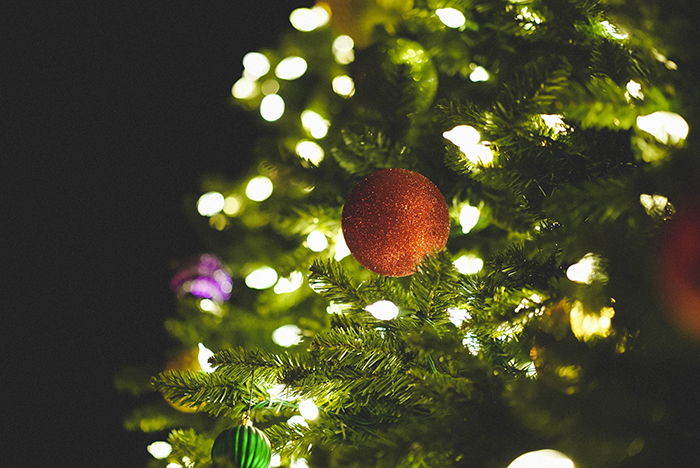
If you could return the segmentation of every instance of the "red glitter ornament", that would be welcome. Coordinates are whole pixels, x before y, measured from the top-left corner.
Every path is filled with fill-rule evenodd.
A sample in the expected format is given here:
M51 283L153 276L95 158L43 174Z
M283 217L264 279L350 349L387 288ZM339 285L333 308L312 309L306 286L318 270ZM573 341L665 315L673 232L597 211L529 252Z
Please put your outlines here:
M700 203L693 203L680 208L668 225L665 232L659 254L659 279L664 303L667 307L669 315L681 331L697 340L700 340Z
M380 170L365 177L351 191L344 206L342 216L342 227L345 240L352 254L358 262L368 269L381 275L399 277L413 274L424 257L445 247L448 238L450 226L448 207L442 194L432 182L421 174L406 169L395 168Z

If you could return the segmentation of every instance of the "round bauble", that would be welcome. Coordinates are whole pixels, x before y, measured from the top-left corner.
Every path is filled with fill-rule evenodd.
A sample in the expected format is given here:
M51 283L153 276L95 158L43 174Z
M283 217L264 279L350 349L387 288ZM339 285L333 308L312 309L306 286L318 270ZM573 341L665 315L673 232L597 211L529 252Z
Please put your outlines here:
M178 270L172 279L170 285L172 290L180 296L187 295L202 299L209 299L215 302L222 302L229 299L232 288L232 279L230 274L222 262L216 256L209 254L203 254L189 261Z
M232 427L224 431L217 436L212 447L211 457L214 468L268 468L271 458L271 444L265 433L248 423Z
M695 339L700 341L700 202L679 207L677 213L667 225L661 243L658 256L658 280L662 297L662 301L667 310L669 317L683 333Z
M438 87L438 75L428 52L417 42L402 38L389 38L357 54L357 58L351 69L356 89L354 100L369 108L390 111L399 116L421 112L429 108L433 101Z
M196 349L182 351L166 363L165 370L188 371L201 371L202 369L198 359L199 349L195 348ZM191 406L174 401L164 395L165 401L172 407L177 410L184 413L193 413L199 410L202 405Z
M342 212L342 229L345 240L354 258L366 268L381 275L399 277L412 274L425 256L443 249L448 239L450 226L448 207L439 189L426 177L410 170L396 168L377 171L363 178L353 189L347 199Z

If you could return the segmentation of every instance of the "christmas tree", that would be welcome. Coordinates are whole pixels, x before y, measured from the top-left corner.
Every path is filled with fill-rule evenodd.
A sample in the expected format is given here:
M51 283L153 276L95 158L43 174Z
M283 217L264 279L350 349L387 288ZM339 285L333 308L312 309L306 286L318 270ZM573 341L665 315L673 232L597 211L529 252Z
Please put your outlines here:
M182 346L163 358L163 371L155 376L131 368L118 374L118 387L143 395L143 403L126 417L126 428L154 433L151 467L603 467L692 466L699 437L700 402L696 390L700 373L700 203L695 188L700 167L694 130L700 102L693 78L699 64L691 2L635 0L356 0L326 2L294 10L276 49L253 51L243 57L244 74L232 84L232 100L260 116L263 135L256 144L255 161L237 180L210 177L190 203L193 219L211 249L178 265L170 283L180 306L164 326Z

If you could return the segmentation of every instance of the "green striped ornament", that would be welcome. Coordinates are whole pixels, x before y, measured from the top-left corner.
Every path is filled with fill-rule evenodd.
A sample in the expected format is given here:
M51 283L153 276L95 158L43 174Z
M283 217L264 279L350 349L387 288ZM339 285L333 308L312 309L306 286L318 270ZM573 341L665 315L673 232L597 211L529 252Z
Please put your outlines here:
M216 438L212 448L211 457L216 468L268 468L271 458L271 444L265 433L251 425L238 425L224 431Z

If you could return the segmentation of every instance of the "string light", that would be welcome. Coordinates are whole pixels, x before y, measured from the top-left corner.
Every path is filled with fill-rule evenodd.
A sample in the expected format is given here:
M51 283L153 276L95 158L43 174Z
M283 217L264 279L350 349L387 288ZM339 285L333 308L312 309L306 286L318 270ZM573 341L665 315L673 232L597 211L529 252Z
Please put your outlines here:
M462 341L462 345L467 348L468 351L473 355L477 355L481 348L481 346L476 335L471 332L467 332L464 336Z
M456 326L460 328L463 322L471 318L471 316L467 310L458 308L448 308L447 311L449 317L449 321Z
M156 459L164 459L168 457L172 451L172 446L168 442L162 441L156 441L147 446L147 451Z
M562 115L558 114L539 114L539 116L544 122L546 126L550 129L556 134L560 134L565 133L569 130L569 126L564 122Z
M312 399L305 399L299 402L298 407L299 412L304 419L308 421L316 419L319 415L319 410L317 406Z
M466 18L462 12L453 8L442 8L434 11L442 23L446 26L450 28L459 28L463 26L466 22Z
M308 428L309 426L305 419L300 415L294 415L287 420L287 424L290 426L295 427L293 426ZM290 466L294 466L293 464Z
M333 238L335 246L334 260L339 261L351 254L351 253L345 241L342 231L341 231Z
M245 279L245 283L249 288L254 289L262 290L270 288L277 282L278 278L277 272L272 268L268 266L263 266L248 274Z
M397 306L391 301L387 300L380 300L365 307L365 310L374 316L377 320L390 320L395 318L398 316L399 310Z
M258 94L258 88L257 83L253 80L251 80L246 77L242 77L233 84L231 91L234 98L241 99L250 99L254 97Z
M224 206L224 198L222 194L218 192L207 192L200 196L197 202L197 210L200 215L209 217L221 212Z
M265 200L271 196L274 187L272 182L267 176L258 176L251 179L246 186L245 194L252 201L260 202Z
M636 124L639 129L650 134L660 142L664 144L677 144L686 139L689 131L689 126L683 117L676 113L664 111L658 111L651 114L637 117Z
M278 453L272 453L269 465L270 468L275 468L280 467L282 463L281 459L281 455Z
M443 132L442 136L460 148L466 147L478 144L481 138L480 133L474 127L467 125L458 125L447 131Z
M306 32L312 31L328 23L330 16L327 10L318 6L311 8L299 8L294 10L290 13L289 20L292 26L299 31Z
M315 230L308 234L306 241L307 247L314 252L321 252L328 247L328 241L325 235L321 231Z
M674 211L673 207L666 196L658 194L640 194L640 202L648 215L653 216L664 215Z
M346 65L354 61L354 41L349 35L340 35L333 41L332 50L335 60L340 64Z
M620 29L608 21L606 20L600 22L600 24L606 34L615 39L622 40L626 39L630 36L628 34L619 30Z
M290 465L290 468L309 468L309 466L308 461L304 458L293 459Z
M629 80L626 85L626 91L625 95L627 99L634 98L640 100L644 100L644 95L641 89L641 84L633 80Z
M332 88L335 93L341 96L346 97L351 97L355 91L355 87L354 82L350 76L344 75L340 75L333 78L332 83Z
M330 122L319 114L311 110L307 109L301 113L300 117L302 125L309 134L314 138L319 139L325 137L327 134L330 126Z
M483 259L475 255L471 254L465 254L456 259L453 263L458 272L462 274L469 275L475 274L482 270L484 263Z
M480 216L480 211L478 207L472 206L467 203L462 207L460 211L459 220L463 233L466 234L470 232L477 224L479 220Z
M295 152L300 158L305 160L316 166L318 166L323 160L325 156L325 153L322 147L315 142L308 140L300 140L295 147Z
M284 347L290 347L299 344L302 340L302 336L301 329L297 326L293 324L288 324L275 329L272 335L272 340L278 345Z
M469 79L474 82L481 82L489 80L490 76L486 69L481 66L476 66L469 76Z
M307 71L307 62L302 57L294 56L290 56L279 62L275 69L275 74L278 78L286 80L295 80L302 76Z
M224 202L223 211L226 215L230 216L234 216L238 214L242 206L240 199L236 196L230 195L225 198Z
M568 267L566 272L567 278L571 281L584 284L591 284L595 281L604 279L605 275L601 270L601 258L593 253L587 253L576 263Z
M349 305L332 302L327 306L326 311L329 314L341 314L345 312L349 307Z
M276 94L269 94L263 98L260 104L260 114L263 119L269 122L273 122L281 118L284 113L285 107L285 103L283 98Z
M250 52L245 55L242 60L243 65L247 76L256 79L265 75L270 69L270 63L266 56L258 52Z
M167 466L166 464L166 468L182 468L182 464L181 466L180 464L175 462L171 462L170 464L169 462Z
M284 277L279 279L275 285L273 291L277 294L291 293L299 289L303 285L304 277L302 273L298 271L293 271L288 277Z
M209 359L214 356L214 353L200 342L198 345L198 361L201 368L203 372L209 373L213 373L216 369L209 363Z
M597 312L588 311L581 301L575 301L572 305L570 312L570 325L573 333L579 340L588 341L594 338L599 337L603 338L609 336L612 331L612 324L611 320L615 314L613 307L603 307Z
M569 457L558 451L550 449L545 449L526 453L518 457L509 464L507 468L575 468L574 462Z
M204 298L199 301L198 305L201 311L210 313L214 315L220 315L220 310L219 306L215 302L208 298Z

